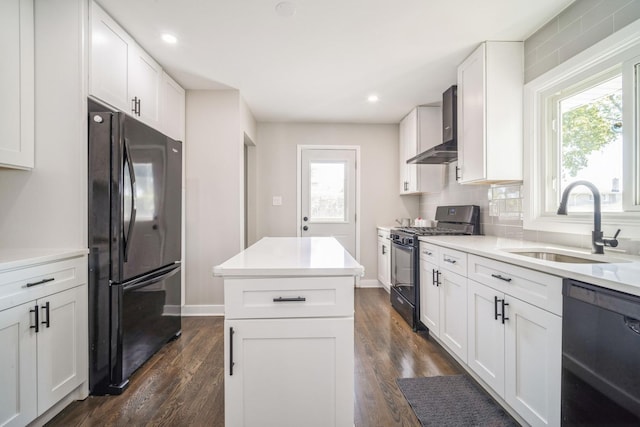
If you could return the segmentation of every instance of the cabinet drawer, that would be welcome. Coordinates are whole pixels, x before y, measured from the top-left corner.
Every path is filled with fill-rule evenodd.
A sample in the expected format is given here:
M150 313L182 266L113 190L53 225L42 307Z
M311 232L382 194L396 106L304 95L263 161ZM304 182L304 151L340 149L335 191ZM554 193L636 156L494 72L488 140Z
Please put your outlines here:
M469 278L543 309L558 315L562 314L562 278L506 263L469 254L469 263L468 274Z
M439 247L425 242L420 242L420 259L437 264L439 257Z
M384 230L379 228L378 227L377 232L378 239L386 239L388 240L390 236L390 232L388 230Z
M353 316L354 310L354 277L346 277L270 278L251 278L225 279L225 318L230 319L257 318L285 318Z
M438 258L439 260L438 265L443 269L445 269L454 272L463 276L467 276L467 253L447 248L440 247Z
M86 257L82 256L49 263L21 268L0 273L0 310L1 310L77 286L87 282L87 268Z

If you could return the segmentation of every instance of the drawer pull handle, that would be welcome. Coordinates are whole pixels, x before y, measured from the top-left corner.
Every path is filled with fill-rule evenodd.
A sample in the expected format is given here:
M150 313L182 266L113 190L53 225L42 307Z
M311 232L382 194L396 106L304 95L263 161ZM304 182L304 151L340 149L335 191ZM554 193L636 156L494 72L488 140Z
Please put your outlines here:
M497 274L491 274L491 276L497 279L499 279L507 282L511 282L512 278L501 276L503 275Z
M444 258L444 261L452 264L456 264L457 261L453 259L448 258Z
M430 251L425 250L425 251L422 252L428 256L432 256L433 253Z
M273 302L305 302L307 298L303 297L292 297L288 298L280 297L276 297L278 298L273 298Z
M49 282L50 282L56 279L54 278L45 278L47 279L43 279L37 282L33 282L29 283L26 284L26 287L30 287L35 286Z

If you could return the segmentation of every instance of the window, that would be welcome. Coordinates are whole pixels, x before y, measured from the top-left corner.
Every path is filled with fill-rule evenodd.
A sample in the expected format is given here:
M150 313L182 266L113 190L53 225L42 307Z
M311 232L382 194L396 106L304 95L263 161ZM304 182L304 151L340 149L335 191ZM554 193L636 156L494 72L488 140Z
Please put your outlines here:
M622 74L617 66L613 71L586 81L562 91L556 95L549 97L549 108L552 113L550 139L551 146L549 163L552 175L547 200L547 211L556 210L562 193L568 184L578 180L586 180L596 185L600 192L603 212L623 212L622 193L624 189L623 177L622 94ZM593 202L591 190L579 185L571 192L568 204L569 210L573 212L593 212Z
M346 185L345 162L315 162L310 162L310 217L311 221L328 222L343 222L347 220L345 207Z
M633 24L589 48L525 85L525 143L523 195L524 229L585 234L593 229L593 194L585 186L576 186L569 195L568 216L558 216L556 213L563 190L574 181L585 180L595 184L601 195L602 217L605 235L620 227L625 237L640 238L640 157L640 39L640 22Z

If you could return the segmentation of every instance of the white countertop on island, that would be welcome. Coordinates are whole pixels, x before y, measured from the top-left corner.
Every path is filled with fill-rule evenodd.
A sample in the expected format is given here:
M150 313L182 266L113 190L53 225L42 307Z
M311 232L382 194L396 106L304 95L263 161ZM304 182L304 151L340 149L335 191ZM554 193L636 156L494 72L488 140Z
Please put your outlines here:
M334 237L265 237L253 245L221 264L212 268L214 276L230 277L255 276L364 276L364 269Z
M21 249L0 249L0 272L21 268L25 267L59 260L67 258L72 258L90 253L87 248L71 249L67 248L63 249L39 248L23 248Z
M501 238L494 236L431 236L418 238L419 240L457 250L536 270L560 277L573 279L640 296L640 257L605 249L605 255L592 255L587 249L583 249L545 243ZM556 249L578 256L604 260L607 263L567 263L548 261L515 254L508 251L516 249L533 249L537 250Z

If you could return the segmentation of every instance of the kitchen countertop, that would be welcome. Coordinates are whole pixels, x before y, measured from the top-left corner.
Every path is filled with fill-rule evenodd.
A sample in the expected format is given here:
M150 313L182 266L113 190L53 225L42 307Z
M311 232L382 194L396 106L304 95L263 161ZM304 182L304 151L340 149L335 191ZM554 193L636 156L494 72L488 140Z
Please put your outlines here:
M230 277L259 276L364 276L364 269L334 237L265 237L256 243L220 265L213 267L214 276Z
M640 296L640 257L617 252L609 251L605 247L605 255L594 255L585 249L528 241L501 238L493 236L423 236L419 240L461 251L536 270L565 278L570 278L631 294ZM514 249L555 249L578 256L611 261L607 263L583 264L573 263L564 263L542 260L507 252Z
M379 226L381 225L377 226L377 229L381 229L386 231L390 231L392 228L396 228L400 226Z
M21 268L38 264L44 263L85 255L89 253L88 249L26 249L0 249L0 272Z

